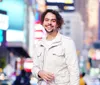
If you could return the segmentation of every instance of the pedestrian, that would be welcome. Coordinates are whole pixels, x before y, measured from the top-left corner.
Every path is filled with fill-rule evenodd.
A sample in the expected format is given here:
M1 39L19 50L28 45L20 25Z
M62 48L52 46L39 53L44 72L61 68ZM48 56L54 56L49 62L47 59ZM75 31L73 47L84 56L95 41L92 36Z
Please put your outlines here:
M31 85L30 83L30 79L27 75L26 77L26 73L24 69L22 69L20 75L16 76L16 78L12 85Z
M47 33L46 37L38 41L35 47L34 54L33 67L32 72L34 76L38 79L38 84L41 85L79 85L79 69L77 56L76 51L75 45L73 41L70 37L67 37L61 34L60 34L59 30L61 27L63 23L63 19L60 14L56 11L51 9L47 9L41 16L41 23L45 29L46 33Z

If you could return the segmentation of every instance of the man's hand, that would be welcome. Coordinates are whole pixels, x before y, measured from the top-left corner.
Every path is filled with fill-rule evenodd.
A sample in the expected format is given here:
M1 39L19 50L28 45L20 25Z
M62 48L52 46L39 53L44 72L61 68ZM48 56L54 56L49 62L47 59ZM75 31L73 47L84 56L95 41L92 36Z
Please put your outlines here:
M49 72L46 72L42 70L41 71L40 70L38 74L43 80L47 81L51 81L54 80L54 74L53 74Z

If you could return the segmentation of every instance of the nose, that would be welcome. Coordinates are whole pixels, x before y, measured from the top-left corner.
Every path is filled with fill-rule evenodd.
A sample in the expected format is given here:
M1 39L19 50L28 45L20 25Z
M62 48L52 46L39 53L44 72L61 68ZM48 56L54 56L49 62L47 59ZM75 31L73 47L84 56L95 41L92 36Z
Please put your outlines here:
M51 24L51 20L49 20L48 23Z

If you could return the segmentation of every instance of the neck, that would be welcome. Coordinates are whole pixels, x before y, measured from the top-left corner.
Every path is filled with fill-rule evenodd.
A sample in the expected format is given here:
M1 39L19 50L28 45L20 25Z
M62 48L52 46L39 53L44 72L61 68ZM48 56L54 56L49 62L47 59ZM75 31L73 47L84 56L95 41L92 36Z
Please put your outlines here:
M58 32L54 32L52 33L48 33L46 39L49 40L53 40L56 36Z

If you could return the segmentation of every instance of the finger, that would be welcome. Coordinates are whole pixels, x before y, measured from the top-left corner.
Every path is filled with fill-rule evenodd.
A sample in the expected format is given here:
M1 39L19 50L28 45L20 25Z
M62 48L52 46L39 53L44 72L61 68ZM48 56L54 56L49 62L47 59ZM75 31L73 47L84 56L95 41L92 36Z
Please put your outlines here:
M44 76L43 80L46 81L46 82L52 80L46 76Z
M47 77L45 78L47 82L50 81L52 81L52 79Z
M54 80L53 79L53 77L47 74L43 77L43 80L48 81Z
M54 79L54 74L48 74L48 76L49 78Z
M54 77L50 76L52 75L47 75L46 78L47 81L51 81L54 80Z

